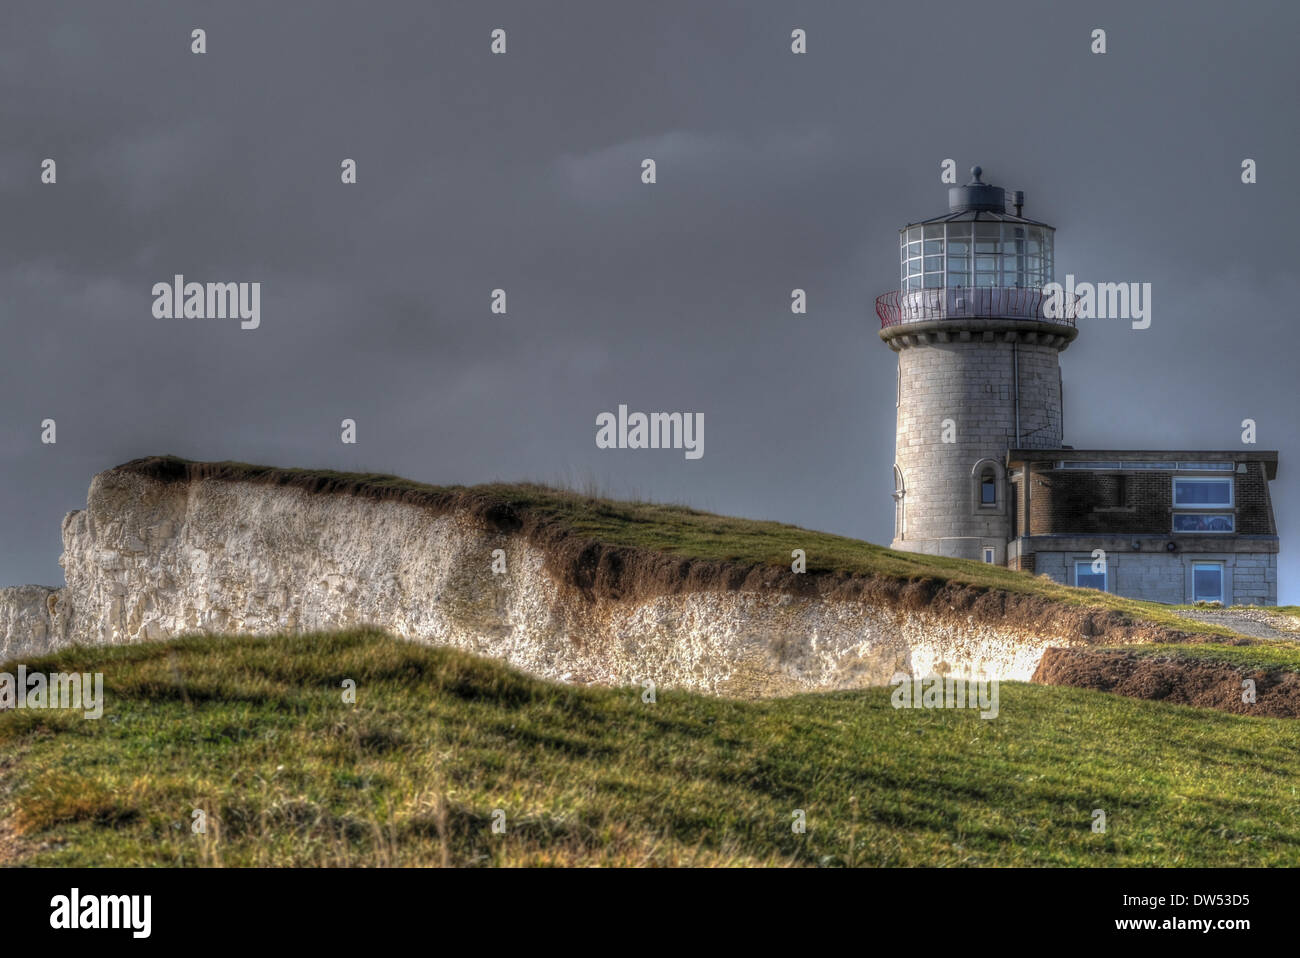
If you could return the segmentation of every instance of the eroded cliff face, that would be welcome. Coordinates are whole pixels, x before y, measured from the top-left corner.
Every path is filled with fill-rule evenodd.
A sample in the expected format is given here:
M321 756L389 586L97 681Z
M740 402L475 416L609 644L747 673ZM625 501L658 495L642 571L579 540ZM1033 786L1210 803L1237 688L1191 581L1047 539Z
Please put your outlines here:
M0 588L0 661L13 657L37 655L60 644L64 634L55 625L54 612L61 590L51 587L30 585L14 587Z
M746 696L885 684L895 672L1029 680L1047 646L1081 644L1084 638L860 601L798 596L780 591L699 591L635 600L590 597L548 573L545 555L524 536L497 531L467 513L441 513L423 506L280 486L212 479L166 482L127 471L109 470L92 481L86 509L68 514L63 524L65 588L30 587L0 590L0 658L30 656L74 642L123 643L199 632L264 634L374 625L401 636L493 656L547 679L608 684L643 683ZM503 549L506 573L493 574L493 552Z

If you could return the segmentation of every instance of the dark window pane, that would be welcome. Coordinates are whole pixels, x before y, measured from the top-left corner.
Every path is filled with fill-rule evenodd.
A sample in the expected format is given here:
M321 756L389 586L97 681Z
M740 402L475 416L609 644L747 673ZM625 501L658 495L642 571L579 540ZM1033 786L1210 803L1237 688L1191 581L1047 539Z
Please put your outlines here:
M1194 599L1199 600L1222 600L1222 568L1215 566L1196 566L1193 573Z
M1174 532L1232 532L1234 528L1234 518L1231 514L1174 513Z
M1231 480L1201 481L1175 480L1175 505L1181 506L1214 505L1228 505L1231 500Z

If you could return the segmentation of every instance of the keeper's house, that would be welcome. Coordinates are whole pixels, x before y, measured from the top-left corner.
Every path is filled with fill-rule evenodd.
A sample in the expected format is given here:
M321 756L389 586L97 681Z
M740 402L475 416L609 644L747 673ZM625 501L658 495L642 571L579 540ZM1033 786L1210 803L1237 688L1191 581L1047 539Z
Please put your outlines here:
M1012 449L1006 456L1011 530L1007 560L1011 567L1046 574L1059 582L1167 603L1214 601L1230 604L1276 604L1278 536L1267 483L1276 476L1277 452L1136 451L1051 449Z

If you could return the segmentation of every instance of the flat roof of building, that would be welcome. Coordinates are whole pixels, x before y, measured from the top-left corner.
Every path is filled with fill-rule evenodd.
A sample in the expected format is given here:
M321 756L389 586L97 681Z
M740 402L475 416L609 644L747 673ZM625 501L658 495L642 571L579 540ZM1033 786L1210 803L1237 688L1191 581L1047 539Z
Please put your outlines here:
M1056 449L1009 449L1007 456L1007 466L1030 462L1053 461L1087 461L1100 463L1147 462L1192 463L1201 462L1262 462L1265 466L1266 476L1269 480L1276 478L1278 454L1277 450L1132 450L1060 448Z

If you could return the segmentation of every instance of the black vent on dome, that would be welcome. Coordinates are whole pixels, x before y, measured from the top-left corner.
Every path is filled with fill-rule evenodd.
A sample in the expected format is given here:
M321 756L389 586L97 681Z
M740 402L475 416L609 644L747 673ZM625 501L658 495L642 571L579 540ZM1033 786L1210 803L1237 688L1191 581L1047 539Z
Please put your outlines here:
M964 186L956 186L949 189L950 212L979 211L987 211L1006 212L1005 189L983 183L980 179L982 172L981 166L974 166L971 171L974 180Z

